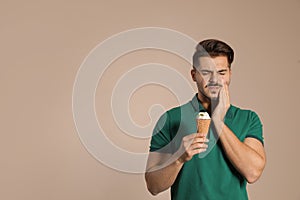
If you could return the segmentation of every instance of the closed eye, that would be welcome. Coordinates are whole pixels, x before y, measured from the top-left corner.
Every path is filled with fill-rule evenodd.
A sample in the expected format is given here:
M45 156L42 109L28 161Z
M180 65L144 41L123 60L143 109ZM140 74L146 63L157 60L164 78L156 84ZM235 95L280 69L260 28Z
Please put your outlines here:
M211 73L210 71L206 70L202 70L200 71L202 75L207 75Z
M221 70L217 72L221 75L226 75L227 71L225 68L224 70Z

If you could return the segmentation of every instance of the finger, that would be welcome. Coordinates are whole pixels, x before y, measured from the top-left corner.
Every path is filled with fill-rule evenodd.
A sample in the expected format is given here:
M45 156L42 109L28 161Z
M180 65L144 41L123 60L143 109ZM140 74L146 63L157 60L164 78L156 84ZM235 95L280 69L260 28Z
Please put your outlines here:
M187 158L184 160L190 160L193 156L202 152L204 152L208 149L198 148L200 149L195 149L190 151L186 153Z
M201 138L206 136L208 134L204 133L201 133L197 132L196 134L195 132L195 137L193 138Z
M228 87L225 83L221 89L220 88L219 97L219 103L223 104L224 107L228 101L229 97Z
M201 138L195 138L193 141L193 143L205 143L210 141L206 138L204 137L203 137Z
M224 101L226 102L224 102L227 107L230 103L230 101L229 88L227 84L225 84L224 87L224 95L223 93L224 97Z
M207 133L197 133L196 138L199 138L206 137Z
M204 147L208 144L206 144L208 141L208 139L204 138L196 138L194 139L189 141L185 141L183 142L183 146L185 151L189 151L190 149L199 148L203 146Z
M190 134L182 138L183 141L186 142L193 140L197 135L197 133L192 133L194 134Z
M208 145L204 143L194 143L196 144L192 144L190 147L190 150L201 149L207 149L208 147Z
M222 79L222 83L224 90L227 95L229 94L229 89L228 85L225 80Z
M222 86L219 91L218 94L218 100L219 102L223 100L224 98L224 84L222 84Z
M187 150L186 151L187 158L188 157L190 158L196 154L198 154L202 152L206 151L208 146L206 144L202 143L203 144L198 143L192 146Z
M196 149L192 151L191 152L192 157L193 156L200 153L204 152L208 149Z
M195 149L197 150L193 150L192 154L193 153L195 154L193 155L201 153L206 151L208 149Z
M230 102L230 97L229 88L227 84L226 94L228 103Z
M207 134L205 133L192 133L194 134L190 134L186 136L183 138L183 142L191 142L196 138L205 138Z
M224 91L227 97L229 94L228 85L226 84L224 84Z
M185 152L185 154L187 157L191 157L198 153L202 152L207 150L207 148L192 148L194 149L189 149L189 150Z

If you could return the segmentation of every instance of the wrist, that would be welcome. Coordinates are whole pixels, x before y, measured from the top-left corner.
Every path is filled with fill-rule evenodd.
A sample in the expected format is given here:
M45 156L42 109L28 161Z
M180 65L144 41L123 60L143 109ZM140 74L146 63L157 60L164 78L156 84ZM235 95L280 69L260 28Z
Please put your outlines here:
M176 160L175 161L176 166L177 165L181 165L184 164L184 160L180 157Z
M219 118L215 118L217 119L213 119L213 123L216 131L218 135L222 135L221 134L225 125L224 121Z
M211 120L215 123L213 124L222 124L224 121L224 117L222 117L219 115L215 115L213 114L211 119L213 119Z
M219 117L212 117L212 121L216 124L222 124L224 122L223 118Z

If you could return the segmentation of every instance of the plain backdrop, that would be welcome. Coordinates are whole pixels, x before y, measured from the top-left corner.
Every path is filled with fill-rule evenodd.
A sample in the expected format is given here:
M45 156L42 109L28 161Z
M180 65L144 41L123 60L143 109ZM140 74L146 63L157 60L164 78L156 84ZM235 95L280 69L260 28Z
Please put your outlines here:
M248 187L251 200L279 199L300 200L299 182L300 178L299 145L300 135L298 127L299 110L300 38L300 0L274 1L237 1L169 0L85 1L79 0L53 1L8 1L2 0L0 8L0 68L0 125L1 134L0 147L0 199L11 200L50 200L149 199L165 200L170 199L169 190L153 198L147 191L143 174L134 174L119 172L100 163L85 149L77 134L72 112L72 91L77 72L84 59L95 46L114 34L134 28L154 26L172 29L183 33L198 41L208 38L217 38L228 42L236 51L231 87L231 102L241 107L254 110L259 114L264 126L265 146L267 154L267 165L263 174L259 181ZM121 148L134 152L148 152L149 139L136 139L124 134L115 124L111 113L110 100L113 87L121 76L137 65L150 62L162 63L175 69L190 81L190 67L187 62L172 54L156 50L146 50L133 52L118 59L107 70L99 83L95 98L97 115L111 141ZM148 109L154 104L162 104L166 110L179 104L173 94L165 88L154 85L141 87L131 96L129 109L133 120L141 126L149 123Z

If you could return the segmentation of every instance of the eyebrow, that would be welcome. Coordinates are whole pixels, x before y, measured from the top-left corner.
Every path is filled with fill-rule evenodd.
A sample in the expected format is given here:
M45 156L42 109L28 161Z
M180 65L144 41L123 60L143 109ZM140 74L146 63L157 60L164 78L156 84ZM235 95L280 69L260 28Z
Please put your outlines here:
M218 72L225 72L229 70L227 69L222 69L220 70L216 71Z
M200 69L201 72L212 72L212 70L204 69Z
M201 72L212 72L213 70L204 69L200 69ZM225 72L229 70L227 69L221 69L216 72L220 73L218 72Z

